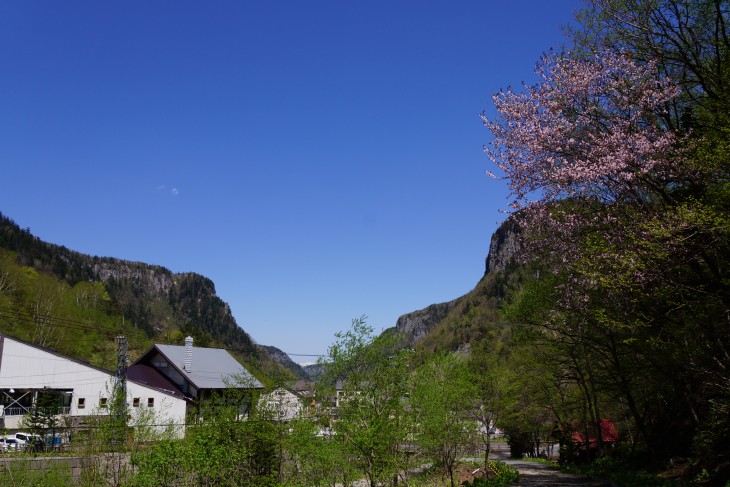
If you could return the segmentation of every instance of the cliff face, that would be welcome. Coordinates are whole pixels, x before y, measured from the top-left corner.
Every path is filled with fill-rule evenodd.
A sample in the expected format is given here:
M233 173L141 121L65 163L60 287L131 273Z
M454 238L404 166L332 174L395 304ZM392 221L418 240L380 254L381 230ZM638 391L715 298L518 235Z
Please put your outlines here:
M408 345L411 346L417 343L427 336L428 332L439 322L444 319L460 300L462 298L458 298L449 302L430 305L426 308L403 315L397 320L396 327L396 331L404 337Z
M485 322L499 322L496 311L498 297L503 294L497 276L505 273L510 265L514 263L520 247L520 238L519 227L513 219L508 219L493 234L485 264L485 273L475 289L466 295L444 303L434 304L420 310L403 315L397 320L395 331L404 336L405 346L412 347L420 343L433 349L445 345L451 348L468 346L468 340L479 338L486 328ZM437 332L442 338L433 337Z
M504 272L509 264L515 262L515 258L521 247L521 237L518 224L511 218L503 223L495 232L492 236L490 243L490 248L486 259L485 272L485 276L493 272Z
M136 262L131 262L108 258L93 257L89 260L80 254L75 259L66 259L70 265L79 264L89 269L89 274L93 279L100 280L106 283L115 280L135 283L148 294L160 296L168 296L176 284L175 275L167 269L157 266L152 266Z

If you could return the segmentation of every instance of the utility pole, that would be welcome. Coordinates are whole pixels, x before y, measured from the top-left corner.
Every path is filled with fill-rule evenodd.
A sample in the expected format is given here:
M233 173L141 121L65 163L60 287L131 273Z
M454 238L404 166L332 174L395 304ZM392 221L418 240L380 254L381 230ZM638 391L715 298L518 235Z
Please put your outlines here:
M126 386L127 364L127 357L128 345L127 338L122 335L116 337L117 353L118 353L116 375L116 386L119 392L126 398Z
M127 365L127 358L128 342L125 336L120 335L116 337L117 355L117 367L111 407L114 409L111 412L116 430L114 433L114 440L123 443L126 437L127 413L127 389L126 385Z

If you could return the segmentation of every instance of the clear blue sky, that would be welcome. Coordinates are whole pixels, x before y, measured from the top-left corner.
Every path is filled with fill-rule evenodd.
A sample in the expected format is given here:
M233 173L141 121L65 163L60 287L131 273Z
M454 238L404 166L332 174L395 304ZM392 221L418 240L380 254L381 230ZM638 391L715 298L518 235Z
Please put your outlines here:
M219 296L229 304L238 323L258 342L297 354L324 354L336 331L347 329L352 319L365 314L376 331L393 326L400 315L465 294L481 279L490 238L507 206L506 185L483 174L490 164L481 151L489 136L478 115L491 109L490 96L503 87L533 80L533 66L543 52L564 42L561 26L570 22L579 0L385 1L32 1L0 3L0 211L42 239L80 252L162 265L176 272L194 271L213 279Z

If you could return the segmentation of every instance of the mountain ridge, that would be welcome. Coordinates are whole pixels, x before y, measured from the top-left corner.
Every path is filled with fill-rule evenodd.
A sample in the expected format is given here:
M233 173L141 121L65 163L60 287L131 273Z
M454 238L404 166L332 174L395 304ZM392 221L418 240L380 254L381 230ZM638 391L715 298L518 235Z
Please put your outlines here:
M46 242L31 234L29 229L23 229L8 217L0 213L0 248L14 253L17 265L33 269L40 273L53 276L73 288L82 283L102 283L109 300L109 313L122 315L122 321L130 323L150 340L177 343L182 335L190 334L200 346L214 345L236 350L243 360L257 363L262 369L275 369L279 363L296 378L305 378L304 371L284 354L273 357L267 347L258 345L243 328L238 325L228 304L218 297L212 280L194 272L175 273L163 266L109 257L92 256L71 250L64 246Z

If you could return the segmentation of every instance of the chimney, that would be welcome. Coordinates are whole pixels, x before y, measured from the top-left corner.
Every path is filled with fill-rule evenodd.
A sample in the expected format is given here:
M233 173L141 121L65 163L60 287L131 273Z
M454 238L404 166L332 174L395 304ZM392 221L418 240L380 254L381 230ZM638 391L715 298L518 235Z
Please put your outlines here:
M184 366L184 370L190 374L192 367L192 354L193 338L189 336L185 338L185 347Z

